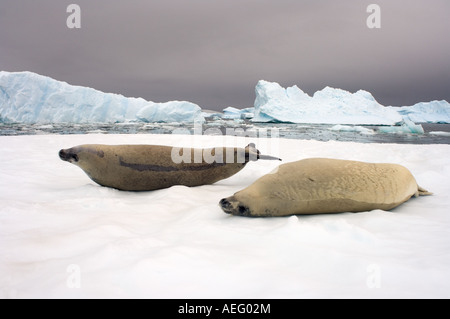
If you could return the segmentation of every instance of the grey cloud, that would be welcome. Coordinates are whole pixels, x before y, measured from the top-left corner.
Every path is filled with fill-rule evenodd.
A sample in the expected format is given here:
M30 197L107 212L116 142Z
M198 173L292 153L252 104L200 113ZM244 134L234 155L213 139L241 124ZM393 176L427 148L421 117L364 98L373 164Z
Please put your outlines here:
M245 107L253 104L255 83L260 79L276 81L285 86L296 84L310 94L328 85L353 91L364 89L372 92L378 101L386 105L406 105L433 99L450 99L450 72L448 60L450 49L448 13L450 8L447 0L413 1L377 1L381 8L382 29L372 31L366 27L366 8L372 1L351 0L335 1L243 0L239 1L221 0L124 1L76 0L68 1L28 0L16 1L0 0L0 68L7 71L29 70L75 84L93 87L103 91L120 93L129 96L139 96L153 101L188 100L197 103L203 107L220 109L229 105ZM70 30L64 25L67 17L66 8L72 2L79 4L82 11L82 29Z

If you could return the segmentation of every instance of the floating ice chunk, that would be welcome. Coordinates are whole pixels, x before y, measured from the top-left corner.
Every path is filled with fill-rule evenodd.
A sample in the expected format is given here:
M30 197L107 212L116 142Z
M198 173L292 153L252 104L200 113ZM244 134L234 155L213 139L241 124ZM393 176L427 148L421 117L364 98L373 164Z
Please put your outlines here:
M254 117L254 110L253 106L252 108L239 109L232 107L228 107L222 110L224 114L223 117L225 119L250 119Z
M241 113L241 119L252 119L254 117L254 113Z
M357 132L361 134L368 135L376 134L375 133L375 131L371 129L366 128L361 126L347 126L338 124L330 128L330 130L336 131L353 132Z
M249 107L251 108L245 108L241 110L241 119L252 119L254 117L255 109L254 107Z
M432 135L443 136L450 136L450 132L438 131L432 131L434 132L430 132L428 133Z
M241 110L231 106L224 109L223 110L223 118L226 119L240 119L241 114Z
M202 111L201 115L205 118L212 118L214 121L214 119L218 119L222 118L224 114L223 113L211 110L208 110L202 109Z
M404 120L404 122L400 125L402 126L396 126L380 127L379 130L382 133L388 133L407 134L424 134L424 130L421 124L418 125L408 120Z

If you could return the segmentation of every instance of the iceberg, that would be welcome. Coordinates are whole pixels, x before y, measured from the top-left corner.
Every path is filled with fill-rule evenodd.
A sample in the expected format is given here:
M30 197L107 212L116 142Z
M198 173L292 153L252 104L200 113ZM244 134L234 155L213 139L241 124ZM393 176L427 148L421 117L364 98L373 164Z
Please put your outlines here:
M396 110L402 115L404 119L418 123L450 123L450 105L445 99L440 101L422 102L411 106L395 107Z
M190 102L174 101L163 103L155 103L139 98L129 98L118 94L106 93L90 88L70 85L65 82L58 81L48 77L29 72L10 72L0 71L0 121L14 123L117 123L131 121L160 122L181 122L204 121L200 107Z
M295 85L285 89L277 83L260 80L255 88L256 96L254 107L241 109L230 107L223 109L223 114L203 110L196 104L185 101L171 101L163 103L156 103L140 98L134 98L112 93L105 93L91 88L73 85L31 72L12 72L0 71L0 123L23 123L30 124L71 123L82 124L86 123L171 122L185 123L204 122L206 117L238 120L250 119L254 122L276 122L322 124L363 125L399 125L405 121L437 123L450 123L450 105L446 100L419 103L413 106L397 107L386 107L378 103L371 93L362 90L352 93L344 90L327 87L310 96ZM399 128L404 131L405 125Z
M345 90L328 87L316 92L312 97L310 96L295 85L286 89L282 87L277 83L260 80L255 89L256 97L254 105L255 107L255 115L252 121L257 122L281 122L296 123L329 124L372 125L394 125L402 121L402 116L393 109L385 107L377 102L373 96L367 91L360 90L355 93L351 93Z
M149 103L149 105L145 106L141 109L140 109L136 115L137 119L144 122L204 122L204 117L203 117L201 108L197 105L193 103L184 101L170 101L172 102L160 103Z

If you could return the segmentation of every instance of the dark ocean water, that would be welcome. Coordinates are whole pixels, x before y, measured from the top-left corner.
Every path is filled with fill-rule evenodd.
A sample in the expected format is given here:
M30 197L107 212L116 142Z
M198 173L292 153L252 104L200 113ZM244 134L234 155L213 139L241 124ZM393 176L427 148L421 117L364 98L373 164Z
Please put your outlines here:
M379 127L375 126L362 126L366 128L372 130L374 134L365 134L355 131L340 131L332 130L333 125L270 123L253 123L246 121L222 121L208 121L202 125L189 125L177 123L141 123L95 124L50 124L46 125L38 124L8 124L0 123L0 136L39 135L46 134L170 134L229 135L264 137L275 137L310 140L327 141L331 140L340 141L349 141L365 143L390 143L413 144L450 144L450 124L421 124L426 134L382 133L378 131Z

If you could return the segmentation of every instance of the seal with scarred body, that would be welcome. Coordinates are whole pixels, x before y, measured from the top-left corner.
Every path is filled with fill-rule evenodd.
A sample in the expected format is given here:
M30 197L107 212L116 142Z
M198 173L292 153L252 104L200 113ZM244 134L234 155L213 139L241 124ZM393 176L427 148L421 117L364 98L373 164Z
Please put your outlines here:
M272 173L261 177L248 187L227 198L222 199L219 204L224 211L229 214L245 216L284 216L302 214L311 214L368 211L376 209L389 210L405 202L413 196L426 195L432 194L419 187L410 171L401 165L393 164L380 164L343 160L320 158L311 158L281 165Z
M255 161L259 159L280 160L275 157L260 154L253 143L244 148L224 148L220 147L208 149L183 149L169 146L149 145L103 145L95 144L78 146L68 149L64 149L59 152L60 158L78 166L94 181L100 185L127 191L147 191L171 187L175 185L196 186L210 184L229 177L240 171L250 161Z

